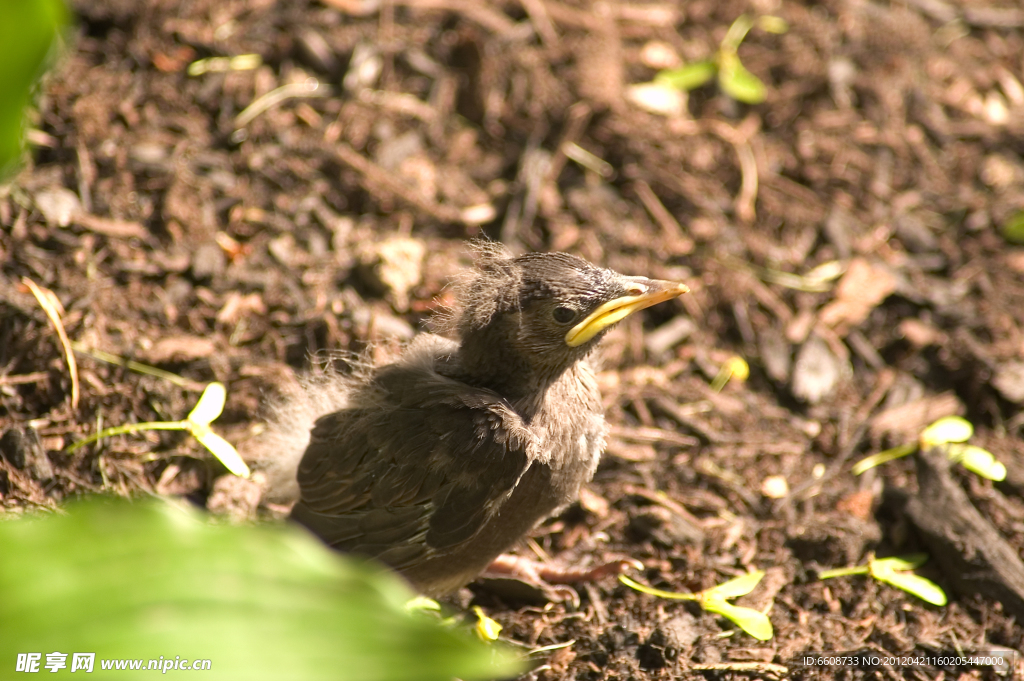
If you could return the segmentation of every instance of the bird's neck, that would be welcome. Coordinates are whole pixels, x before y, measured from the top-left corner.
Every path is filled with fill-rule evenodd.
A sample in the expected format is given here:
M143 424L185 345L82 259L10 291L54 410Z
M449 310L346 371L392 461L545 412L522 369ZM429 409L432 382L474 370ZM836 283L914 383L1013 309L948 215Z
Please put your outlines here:
M534 364L510 342L505 334L481 332L464 336L456 358L458 378L469 384L489 389L494 391L516 406L521 415L527 418L538 409L549 387L565 373L565 367L550 367Z

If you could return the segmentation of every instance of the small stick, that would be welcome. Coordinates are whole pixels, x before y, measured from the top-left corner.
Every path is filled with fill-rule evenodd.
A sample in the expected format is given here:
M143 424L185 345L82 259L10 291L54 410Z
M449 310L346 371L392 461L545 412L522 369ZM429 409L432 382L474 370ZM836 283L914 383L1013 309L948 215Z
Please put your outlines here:
M40 287L28 277L22 277L23 284L31 291L50 320L57 333L64 351L71 379L71 405L73 410L77 409L79 398L79 385L76 360L69 340L60 318L61 311L59 301L51 290Z

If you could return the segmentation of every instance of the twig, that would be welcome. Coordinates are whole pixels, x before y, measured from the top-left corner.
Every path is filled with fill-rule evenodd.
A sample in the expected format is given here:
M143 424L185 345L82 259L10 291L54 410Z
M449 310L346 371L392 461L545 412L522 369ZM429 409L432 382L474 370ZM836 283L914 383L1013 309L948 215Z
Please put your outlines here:
M79 398L79 385L76 360L69 340L60 317L62 312L60 304L54 293L48 289L40 287L27 277L22 277L23 284L31 291L50 320L58 335L65 354L71 381L71 405L73 410L77 409Z
M725 672L745 673L760 676L771 679L782 679L789 676L789 668L777 664L762 662L730 662L724 663L701 664L690 667L691 671L727 673Z
M0 385L16 385L40 382L48 377L48 372L33 372L28 374L16 375L0 376Z
M652 217L659 225L673 253L684 254L692 253L694 247L694 241L686 236L680 224L664 205L646 181L639 179L633 183L633 189Z
M743 143L734 145L741 171L741 188L735 200L735 207L736 213L740 220L746 223L752 223L756 216L755 207L758 190L758 171L756 161L749 142Z
M553 48L558 46L559 41L559 37L554 27L543 0L520 0L523 7L529 16L535 30L542 40L547 48Z
M131 360L127 360L113 354L100 350L90 349L78 342L71 344L74 351L104 362L124 367L137 373L149 375L166 380L186 390L203 391L206 387L205 383L195 381L167 371Z
M236 129L242 129L261 114L289 99L298 98L311 98L327 96L326 88L321 88L319 82L314 78L308 78L304 82L288 84L277 88L256 99L252 103L236 116L234 123Z
M395 0L395 4L418 9L432 9L455 12L461 14L466 18L497 34L505 34L511 32L517 24L504 14L489 8L474 0Z
M441 222L450 223L462 223L466 222L461 211L455 208L441 204L426 198L405 186L382 168L360 154L345 142L337 141L332 148L338 160L360 173L370 185L374 185L422 210Z

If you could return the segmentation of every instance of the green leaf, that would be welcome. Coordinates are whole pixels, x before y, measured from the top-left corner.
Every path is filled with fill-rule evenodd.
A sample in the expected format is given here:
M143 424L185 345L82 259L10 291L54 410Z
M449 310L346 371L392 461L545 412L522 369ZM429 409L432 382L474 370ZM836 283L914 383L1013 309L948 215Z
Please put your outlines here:
M220 416L225 405L226 399L226 390L224 385L218 382L212 382L205 389L196 405L187 417L187 420L193 423L207 425Z
M236 448L219 435L213 432L208 425L222 414L226 399L226 390L224 385L218 382L212 382L205 389L196 405L186 419L185 424L190 433L220 461L232 474L246 478L250 477L251 471L237 452Z
M727 581L704 591L698 595L708 599L725 599L734 598L748 594L753 590L765 575L764 570L757 570Z
M0 522L0 659L11 666L20 652L54 653L95 652L98 671L102 660L125 658L142 660L209 659L213 667L200 675L209 679L319 679L373 681L403 681L506 678L524 672L522 659L499 646L486 646L464 632L447 630L429 618L406 612L405 605L413 594L400 578L381 568L338 556L297 527L213 525L189 509L161 501L94 500L69 507L67 514ZM167 678L195 675L170 672Z
M973 427L971 423L959 416L948 416L937 420L922 431L919 437L921 449L929 449L940 444L966 442L973 434Z
M925 578L909 572L894 572L882 577L878 577L879 581L885 582L936 606L943 606L947 604L947 598L943 590L933 582Z
M891 557L869 561L868 566L870 575L877 580L889 584L907 592L935 605L942 606L948 602L944 592L939 586L927 579L914 574L908 571L924 564L928 558L927 554L919 553L900 557Z
M947 446L949 457L980 477L998 482L1005 480L1007 472L1005 465L995 459L994 454L978 446L954 443Z
M478 638L486 642L492 642L497 640L503 627L500 623L486 615L480 606L473 606L473 612L478 618L474 629Z
M893 557L869 561L869 570L872 577L879 581L889 584L907 592L935 605L942 606L947 603L946 595L939 586L927 579L907 571L921 565L928 559L926 554L914 554L906 557Z
M192 433L200 443L234 475L248 479L252 473L238 453L236 448L219 435L210 430L208 426L193 427Z
M1018 211L1009 218L1002 226L1000 230L1003 237L1009 242L1015 244L1024 244L1024 211Z
M757 18L757 26L768 33L779 34L783 34L789 31L789 26L787 22L780 17L772 15L765 15Z
M711 599L702 604L706 611L722 615L734 623L744 631L756 639L764 641L773 638L773 628L769 618L762 612L749 608L733 605L721 599Z
M29 103L33 84L40 75L60 29L67 21L67 10L61 0L3 0L0 4L0 101L0 182L13 170L20 156L24 111Z
M880 570L894 570L899 571L912 570L925 564L928 560L929 556L924 553L915 553L902 556L896 556L870 560L869 563L869 571Z
M682 91L690 91L700 87L711 81L717 73L717 65L711 61L699 61L674 69L663 70L656 75L654 83L666 85Z
M763 102L766 97L766 88L763 82L746 69L735 54L729 54L722 52L719 66L718 77L720 86L725 93L738 101L749 104L757 104Z

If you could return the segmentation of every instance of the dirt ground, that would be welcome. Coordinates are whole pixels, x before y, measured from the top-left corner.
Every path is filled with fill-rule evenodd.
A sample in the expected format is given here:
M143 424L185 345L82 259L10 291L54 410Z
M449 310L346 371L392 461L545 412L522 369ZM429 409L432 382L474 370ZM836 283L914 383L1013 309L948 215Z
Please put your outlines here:
M1003 679L993 669L964 666L804 667L807 652L921 655L1024 649L1024 579L1014 566L1024 548L1024 249L1002 233L1024 205L1024 13L1017 1L699 0L689 3L551 0L334 0L273 3L269 0L80 0L67 56L45 80L32 134L33 159L0 198L0 505L12 514L93 492L184 495L218 512L265 516L250 487L236 485L194 440L177 433L122 436L66 454L64 447L105 425L184 418L209 380L227 384L229 405L214 427L240 445L258 425L261 405L327 350L391 350L410 337L446 299L445 284L469 262L468 240L484 236L526 250L566 250L629 274L685 281L693 294L629 320L605 340L602 383L611 430L607 455L580 503L537 529L532 548L566 563L632 555L647 566L636 578L666 590L698 591L755 568L768 575L740 604L769 610L775 638L761 643L692 604L653 598L609 580L581 589L581 604L538 604L476 588L470 594L513 639L533 648L569 642L532 675L536 679L797 678ZM752 30L738 52L743 64L768 86L764 103L741 105L710 84L683 96L670 116L637 105L635 88L664 68L713 56L731 23L742 14L781 16L789 31ZM993 484L954 466L948 474L910 456L854 477L849 468L863 456L915 440L925 424L954 413L975 424L974 439L1008 467L1007 481ZM940 608L862 576L820 581L817 571L923 550L933 557L919 572L945 587L951 603ZM52 291L63 306L62 324L77 350L77 405L62 344L23 278ZM709 384L733 356L749 362L750 377L714 392ZM105 361L101 352L188 378L182 385ZM976 509L966 529L948 537L929 523ZM257 54L260 61L200 62L206 72L188 74L196 60ZM955 482L952 498L937 494L937 474Z

